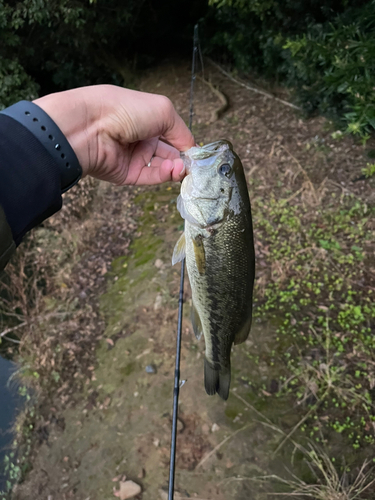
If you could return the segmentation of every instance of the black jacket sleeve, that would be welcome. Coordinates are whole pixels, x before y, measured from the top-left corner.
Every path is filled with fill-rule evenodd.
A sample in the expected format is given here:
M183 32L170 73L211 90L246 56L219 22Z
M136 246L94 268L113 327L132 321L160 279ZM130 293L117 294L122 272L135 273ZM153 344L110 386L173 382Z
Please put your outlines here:
M12 251L21 241L26 232L60 209L62 204L60 174L58 164L52 156L31 132L19 122L8 116L0 114L0 270L5 267Z

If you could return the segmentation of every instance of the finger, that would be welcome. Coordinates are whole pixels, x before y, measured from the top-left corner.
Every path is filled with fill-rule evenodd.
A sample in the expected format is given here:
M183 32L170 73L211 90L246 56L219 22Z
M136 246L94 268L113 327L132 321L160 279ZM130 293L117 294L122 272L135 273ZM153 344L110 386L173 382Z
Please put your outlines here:
M178 182L182 181L186 174L185 167L183 160L179 158L173 161L173 169L171 173L172 175L172 180L176 182Z
M172 160L166 159L167 160L162 160L160 166L143 167L140 172L138 177L135 183L137 185L151 185L158 184L170 181L181 181L185 175L185 171L183 163L181 159ZM153 161L159 162L162 159L154 159Z
M195 140L191 132L188 128L183 120L177 113L172 105L171 109L167 118L167 126L166 130L161 133L162 137L170 144L180 151L185 151L196 145L195 144Z
M160 140L159 140L156 146L156 149L154 153L155 156L161 157L165 159L169 159L173 160L180 157L180 152L174 147Z

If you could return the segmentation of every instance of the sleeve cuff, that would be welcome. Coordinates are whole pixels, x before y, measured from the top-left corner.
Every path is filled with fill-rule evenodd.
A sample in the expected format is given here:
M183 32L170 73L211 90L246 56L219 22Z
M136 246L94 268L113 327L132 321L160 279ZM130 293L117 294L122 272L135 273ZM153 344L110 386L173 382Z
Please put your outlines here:
M78 182L82 174L82 170L75 154L68 141L56 124L41 108L32 102L22 101L0 112L0 202L11 230L16 246L20 243L25 233L59 210L62 205L61 194L69 189Z
M35 136L29 130L14 119L0 112L0 202L2 206L16 245L20 243L25 233L60 209L62 205L60 172L56 161Z

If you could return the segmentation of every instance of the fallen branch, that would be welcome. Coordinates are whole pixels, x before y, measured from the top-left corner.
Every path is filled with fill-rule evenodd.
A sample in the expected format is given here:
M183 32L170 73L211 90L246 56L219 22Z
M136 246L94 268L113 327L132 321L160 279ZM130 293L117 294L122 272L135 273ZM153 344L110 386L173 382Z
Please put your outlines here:
M212 123L218 120L224 112L228 109L229 105L229 103L227 97L217 88L208 80L198 75L197 74L197 78L207 85L211 90L219 99L221 103L220 107L212 111L211 117L210 119L210 123Z
M5 336L1 337L10 342L12 342L18 344L22 343L18 340L10 338L4 335Z
M24 322L16 326L5 329L4 331L0 333L0 337L3 337L9 333L10 333L23 327L27 325L27 322Z
M72 313L68 312L64 312L62 313L50 313L43 315L37 317L28 322L23 322L13 327L10 327L6 329L2 332L0 334L0 338L27 325L28 324L37 324L45 320L55 317L63 317L68 315Z
M264 96L275 100L287 106L297 110L302 111L302 108L289 102L279 98L261 89L258 89L242 82L239 80L233 77L225 70L219 65L210 59L208 57L208 61L222 73L235 83L253 92L258 93Z

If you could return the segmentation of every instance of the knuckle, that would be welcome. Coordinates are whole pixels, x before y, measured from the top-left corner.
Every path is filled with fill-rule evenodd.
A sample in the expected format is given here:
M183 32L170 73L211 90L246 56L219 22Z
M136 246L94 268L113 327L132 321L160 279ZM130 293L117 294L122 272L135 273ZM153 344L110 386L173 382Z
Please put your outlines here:
M171 101L168 97L164 96L160 96L160 108L167 118L173 115L174 113L174 107Z

